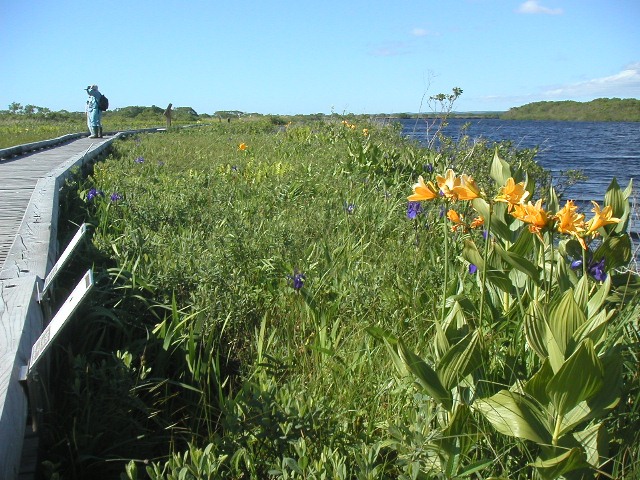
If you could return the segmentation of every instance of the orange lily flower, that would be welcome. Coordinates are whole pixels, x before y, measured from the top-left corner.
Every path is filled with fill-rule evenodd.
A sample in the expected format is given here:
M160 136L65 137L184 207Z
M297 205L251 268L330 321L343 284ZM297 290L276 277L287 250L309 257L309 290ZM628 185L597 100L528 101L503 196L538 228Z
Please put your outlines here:
M447 211L447 218L454 224L451 228L451 231L455 231L459 228L465 229L465 226L463 222L462 216L458 214L455 210L451 209Z
M612 224L620 222L620 219L612 216L613 214L611 205L606 206L601 211L597 202L593 201L592 200L594 216L587 224L588 226L587 234L594 234L600 228L606 225Z
M512 215L525 223L528 223L530 232L535 233L542 241L541 230L546 227L549 221L549 217L542 207L542 199L539 199L534 205L530 201L526 204L518 205L514 205L514 211Z
M247 144L243 142L244 143L240 143L238 147L239 150L244 151L248 148Z
M524 182L520 182L516 184L514 179L511 176L507 181L506 185L501 188L499 194L495 198L496 201L508 203L508 211L511 212L516 204L523 204L530 193L526 191Z
M555 216L555 218L558 222L557 228L560 233L571 235L575 237L581 245L583 249L587 249L586 245L582 236L585 230L584 214L578 214L577 211L578 207L575 204L573 200L568 200L565 205Z
M470 227L470 228L474 229L479 228L485 223L484 219L482 216L478 216L471 222Z
M445 173L445 176L436 176L436 180L440 189L445 197L454 201L461 200L471 200L478 197L480 194L480 190L472 177L464 174L459 177L457 177L452 169L448 169Z
M413 189L414 193L406 198L410 201L415 201L432 200L438 198L439 194L435 187L431 181L425 184L423 177L419 175L417 183L413 185Z

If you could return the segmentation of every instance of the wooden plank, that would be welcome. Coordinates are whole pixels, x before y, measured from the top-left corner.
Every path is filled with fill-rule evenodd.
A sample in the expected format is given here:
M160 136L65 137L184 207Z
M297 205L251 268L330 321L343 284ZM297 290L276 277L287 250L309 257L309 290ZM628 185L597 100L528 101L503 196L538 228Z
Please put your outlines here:
M58 198L60 186L71 169L84 163L103 152L114 138L98 141L82 139L61 146L53 150L26 155L17 159L0 162L0 183L3 187L0 205L2 230L0 230L1 263L0 276L0 479L14 479L18 477L27 418L28 404L24 387L19 383L20 368L28 364L32 346L43 330L43 313L37 301L37 284L43 279L54 263L57 251Z
M0 479L14 479L18 474L28 410L28 404L25 390L19 381L20 368L26 364L31 347L41 331L43 319L42 312L35 300L36 292L36 277L32 275L11 280L0 281L0 326L2 334L0 334Z

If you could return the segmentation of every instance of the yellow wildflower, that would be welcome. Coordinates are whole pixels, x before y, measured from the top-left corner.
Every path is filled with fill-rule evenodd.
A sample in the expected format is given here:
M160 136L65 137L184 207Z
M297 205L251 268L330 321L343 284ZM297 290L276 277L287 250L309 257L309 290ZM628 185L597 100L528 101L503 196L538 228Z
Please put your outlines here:
M452 169L448 169L445 173L445 176L436 176L438 186L446 198L456 201L457 200L470 200L478 197L480 193L480 190L472 177L463 174L459 177L457 177Z
M425 184L423 177L419 175L417 183L413 185L413 189L414 193L406 198L410 201L414 201L431 200L438 198L438 192L434 186L431 181Z
M463 222L462 216L452 209L450 209L447 213L447 218L454 224L451 228L451 231L455 231L459 228L464 229L465 227L464 223Z
M485 223L484 219L482 216L478 216L471 222L470 227L470 228L474 229L479 228Z
M568 200L565 205L554 217L558 221L557 230L561 233L571 235L575 237L581 245L583 249L587 249L586 245L582 236L585 230L584 214L578 214L577 211L578 207L575 204L573 200Z
M365 136L369 136L369 130L367 128L363 128L363 135Z
M473 178L463 173L460 178L458 185L454 186L453 192L457 195L458 200L471 200L475 198L478 198L480 194L480 190Z
M592 200L594 216L587 224L588 227L587 234L593 234L600 228L606 225L612 224L620 222L620 219L612 216L612 207L609 205L604 207L604 209L600 210L600 207L597 202L593 201Z
M507 181L506 185L501 188L499 194L495 198L496 201L508 203L508 211L511 212L515 205L523 204L530 193L526 191L524 182L520 182L516 184L514 179L511 176Z
M238 148L240 151L244 151L248 148L247 144L243 142L239 144Z
M529 228L530 232L535 233L542 241L541 230L546 227L549 221L549 217L542 207L542 201L540 198L534 205L530 201L526 204L518 204L514 205L514 209L512 215L525 223L529 224Z

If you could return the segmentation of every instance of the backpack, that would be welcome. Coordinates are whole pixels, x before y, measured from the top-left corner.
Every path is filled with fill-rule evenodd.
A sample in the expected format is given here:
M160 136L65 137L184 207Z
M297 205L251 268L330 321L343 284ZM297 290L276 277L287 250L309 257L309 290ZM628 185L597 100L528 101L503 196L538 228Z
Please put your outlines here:
M106 111L109 107L109 102L108 98L104 95L101 95L101 96L98 101L98 108L102 111Z

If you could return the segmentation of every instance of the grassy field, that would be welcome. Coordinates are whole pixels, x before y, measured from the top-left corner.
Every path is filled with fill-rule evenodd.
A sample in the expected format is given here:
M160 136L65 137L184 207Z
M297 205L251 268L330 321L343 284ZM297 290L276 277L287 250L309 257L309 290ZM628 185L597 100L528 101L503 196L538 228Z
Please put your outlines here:
M444 141L438 153L401 138L397 129L348 119L277 127L267 121L239 122L140 136L116 143L109 157L64 186L62 246L82 221L91 224L92 237L69 270L64 286L93 266L97 284L53 358L51 407L44 430L46 476L52 478L189 478L426 479L635 478L639 475L638 278L622 269L631 259L625 222L630 192L613 185L585 223L550 191L549 179L527 151L515 151L503 145ZM544 210L534 201L544 197ZM425 183L413 188L421 174Z

